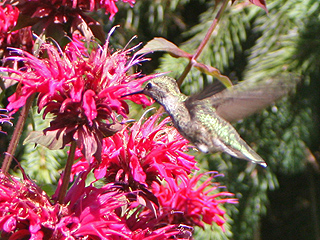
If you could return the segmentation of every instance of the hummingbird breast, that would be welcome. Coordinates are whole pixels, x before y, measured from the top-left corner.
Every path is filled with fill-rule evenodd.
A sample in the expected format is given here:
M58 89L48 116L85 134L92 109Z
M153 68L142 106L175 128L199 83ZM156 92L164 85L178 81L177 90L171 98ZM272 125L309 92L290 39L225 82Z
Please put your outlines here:
M170 116L175 127L179 132L179 133L193 144L200 150L204 152L208 152L212 141L212 137L215 136L214 132L208 132L208 130L204 124L196 119L197 113L197 109L195 108L188 109L183 102L176 104L175 109L169 109L172 111L169 111L166 109ZM216 151L221 151L221 149L217 149Z

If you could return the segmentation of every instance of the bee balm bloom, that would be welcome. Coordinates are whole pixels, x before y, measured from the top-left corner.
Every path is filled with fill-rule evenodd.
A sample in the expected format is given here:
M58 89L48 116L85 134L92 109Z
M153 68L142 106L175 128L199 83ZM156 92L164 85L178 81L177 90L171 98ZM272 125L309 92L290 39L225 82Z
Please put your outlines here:
M107 184L99 189L92 186L85 187L84 181L87 173L83 173L78 180L78 184L69 191L66 198L68 204L62 205L58 203L52 203L51 199L33 182L25 177L24 180L19 181L12 177L7 176L0 172L0 223L1 239L56 239L129 239L132 234L122 219L117 214L120 207L125 204L121 200L121 195L113 192Z
M231 198L227 198L234 195L232 193L219 191L220 186L216 183L212 183L213 176L209 177L201 183L200 179L206 174L201 174L190 177L181 177L175 181L175 184L159 185L155 183L153 186L153 192L158 199L159 203L162 207L162 211L163 221L166 221L171 224L184 224L191 227L198 226L204 228L205 223L210 225L215 223L224 230L225 216L225 211L220 208L224 203L229 203L233 204L237 203L237 199Z
M144 192L146 199L152 200L152 195L150 195L151 187L154 182L160 183L163 179L170 183L175 181L176 176L182 176L186 177L193 170L198 170L194 156L187 154L188 146L188 141L182 137L174 127L167 125L169 118L159 121L159 115L157 114L142 122L143 117L130 127L126 127L112 136L103 140L102 155L101 162L95 168L94 172L96 179L104 178L109 183L113 183L120 189L125 192L140 191ZM89 168L88 161L82 159L73 165L73 174Z
M19 14L19 9L8 4L6 5L0 5L0 56L1 58L7 55L8 52L7 47L18 47L23 49L29 52L31 52L33 45L33 41L30 27L23 28L18 30L12 31L16 25L18 20Z
M198 170L194 156L188 154L184 151L188 150L188 141L182 137L174 127L168 125L169 117L158 123L159 115L153 115L142 124L142 118L130 128L124 128L112 137L104 139L104 146L102 154L102 161L95 171L95 175L98 179L103 176L110 182L123 182L134 185L142 185L149 188L153 182L160 182L160 180L165 179L169 182L173 181L176 177L181 175L186 176L193 170ZM135 186L130 186L132 190Z
M35 93L39 93L37 103L39 112L43 110L43 119L48 113L52 119L50 126L43 132L54 131L56 139L63 139L62 147L74 139L87 160L94 156L100 160L102 139L112 135L122 128L117 116L121 114L124 118L128 112L128 105L121 96L133 90L138 90L143 82L152 78L154 76L148 76L138 79L140 73L128 74L128 70L133 66L138 64L144 59L137 57L129 57L130 50L120 50L112 53L106 44L102 47L93 49L88 58L80 53L74 45L66 48L63 52L59 51L52 45L44 44L41 49L46 58L38 58L26 52L17 50L21 56L8 58L10 59L24 62L24 67L18 70L4 68L0 69L14 74L7 78L19 81L19 86L14 94L9 97L9 104L7 108L12 114L25 104L28 97ZM144 96L132 96L131 100L137 103L147 105L151 102Z

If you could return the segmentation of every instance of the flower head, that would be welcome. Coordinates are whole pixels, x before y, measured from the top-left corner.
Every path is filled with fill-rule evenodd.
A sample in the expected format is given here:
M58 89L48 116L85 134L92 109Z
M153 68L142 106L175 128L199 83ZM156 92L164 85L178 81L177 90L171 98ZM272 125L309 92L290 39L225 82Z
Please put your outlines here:
M62 37L67 34L67 35L71 36L74 30L79 30L84 37L85 35L87 40L97 37L101 42L104 42L104 32L99 22L86 15L85 12L90 11L95 11L104 8L106 14L110 14L110 19L112 19L118 10L115 3L118 0L106 0L102 1L94 0L27 0L29 1L21 0L15 0L14 3L20 11L23 16L23 19L19 25L27 26L31 26L37 35L44 33L47 37L53 37L58 41L60 41L59 37ZM122 0L122 2L129 3L132 7L135 2L134 0Z
M108 184L99 189L92 186L85 187L86 172L83 172L74 186L68 193L66 200L66 205L52 204L48 196L37 186L32 181L25 179L21 182L13 178L0 174L0 229L2 238L19 239L96 239L129 239L132 233L126 225L125 221L118 216L119 208L126 204L121 199L122 195L112 191Z
M68 15L67 14L73 11L95 11L104 7L106 14L110 14L110 19L116 14L118 10L115 3L119 0L107 0L103 1L99 0L76 0L78 1L70 0L32 0L26 1L16 0L16 2L19 7L24 14L28 14L33 17L38 18L45 18L52 17L55 21L59 21L59 23L64 23L67 19ZM129 3L132 7L136 0L122 0L122 2Z
M221 197L233 196L233 194L228 192L221 192L217 191L220 185L211 183L212 177L207 178L203 183L199 184L201 178L205 175L203 174L190 178L182 177L176 180L176 184L161 185L157 183L154 183L153 188L153 192L158 199L159 203L162 208L162 214L161 212L162 221L172 224L184 224L192 227L197 226L204 227L204 223L210 224L215 223L223 228L225 221L224 217L225 211L218 206L226 202L231 203L237 203L236 199L228 198L218 199Z
M111 137L105 138L102 151L102 161L95 170L95 175L97 179L104 177L109 182L119 182L127 184L132 189L136 189L139 184L145 187L150 187L154 181L159 182L164 179L169 183L178 176L181 175L187 176L192 170L197 170L196 163L193 156L189 155L185 152L188 148L188 141L182 137L174 127L167 125L169 118L165 119L156 125L160 115L153 115L142 123L144 116L130 127L124 128ZM73 167L77 168L86 161L81 161Z
M0 175L0 228L2 232L2 237L13 235L17 239L23 239L29 236L33 239L42 239L45 233L41 230L42 226L53 229L53 224L58 221L57 212L60 210L54 206L52 206L47 196L30 180L26 179L22 182L10 177L5 176L2 172Z
M102 160L95 167L94 172L96 179L104 179L107 183L111 183L120 192L127 193L128 201L132 203L131 207L135 207L140 204L148 206L148 208L154 209L159 207L158 200L152 192L152 187L154 182L160 183L164 180L170 183L175 181L177 177L181 176L187 177L192 170L197 170L196 163L193 156L189 155L185 152L188 148L188 141L182 137L174 127L167 125L169 117L157 124L160 115L153 115L144 122L142 122L144 116L130 127L124 128L112 136L103 140L102 155ZM73 167L72 173L74 175L83 170L93 166L96 163L93 158L91 162L91 166L88 166L89 163L84 159L79 160Z
M19 9L9 4L5 6L1 5L0 8L0 52L0 56L5 57L8 53L7 47L18 47L26 51L31 52L33 45L33 41L30 27L23 28L19 30L12 31L16 25L19 17Z
M72 41L71 48L66 48L64 52L60 52L51 45L45 43L42 47L43 54L49 57L42 60L23 51L21 57L12 57L11 59L24 61L25 66L18 70L4 68L1 70L16 73L14 79L20 81L20 88L9 99L9 104L7 108L12 114L25 104L27 98L34 93L39 93L37 105L39 111L44 110L43 118L49 113L54 117L46 131L56 131L56 139L62 136L63 146L73 140L77 141L78 146L82 151L87 160L94 154L100 159L102 138L112 135L122 128L117 116L121 115L125 117L128 112L128 104L120 97L133 89L138 90L143 82L148 80L154 76L148 76L138 79L139 73L128 75L128 69L144 60L138 57L129 58L130 49L112 53L109 49L107 44L92 51L89 57L83 56L80 51L76 51ZM130 98L134 102L146 105L151 104L145 96L141 95Z
M237 199L227 198L234 195L230 193L218 191L219 185L211 183L212 177L210 177L201 183L200 179L206 174L201 174L197 176L180 177L175 181L176 185L172 184L156 183L155 181L152 186L152 191L155 195L159 204L159 208L155 211L149 207L142 204L138 207L133 208L130 214L126 214L127 220L127 225L133 232L138 233L148 229L150 233L150 239L154 239L152 234L158 230L162 229L163 233L170 234L179 239L192 239L193 231L195 226L204 227L205 223L210 225L215 223L224 230L225 216L225 211L221 209L221 205L225 203L237 203Z

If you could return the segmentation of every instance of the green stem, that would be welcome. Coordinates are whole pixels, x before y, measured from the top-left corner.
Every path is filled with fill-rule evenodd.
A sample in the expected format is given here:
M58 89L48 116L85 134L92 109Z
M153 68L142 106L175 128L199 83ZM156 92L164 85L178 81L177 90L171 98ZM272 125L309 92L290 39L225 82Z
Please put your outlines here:
M199 57L202 52L204 48L208 42L219 21L220 20L223 13L226 8L229 1L230 0L224 0L222 3L220 8L210 27L207 32L206 35L200 44L193 56L190 60L184 71L177 81L179 86L180 86L187 75L188 74L197 58Z
M15 126L13 134L6 153L1 169L3 173L7 173L9 169L18 144L28 115L29 111L36 94L34 92L27 100L20 113L18 121Z
M62 204L64 203L64 199L69 185L70 179L71 171L75 156L76 145L76 141L72 141L71 144L69 154L65 168L63 176L62 183L59 193L58 197L58 201L61 205Z

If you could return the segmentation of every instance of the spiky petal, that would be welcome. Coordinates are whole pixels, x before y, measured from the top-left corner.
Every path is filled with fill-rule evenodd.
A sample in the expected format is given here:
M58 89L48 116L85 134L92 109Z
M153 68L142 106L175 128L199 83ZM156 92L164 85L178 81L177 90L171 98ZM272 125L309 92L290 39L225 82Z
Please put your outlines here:
M13 95L8 98L9 102L7 109L13 114L26 103L26 99L34 93L39 93L37 105L39 113L43 109L43 117L50 113L53 117L49 127L43 132L54 131L57 139L62 138L62 147L74 139L88 160L94 154L99 160L101 152L101 144L104 137L111 136L122 128L116 115L120 114L125 117L128 112L128 104L120 97L132 89L138 89L143 82L148 80L154 76L143 77L138 79L139 73L128 75L128 71L132 66L140 63L144 59L136 57L129 58L130 50L123 50L112 53L109 49L108 43L93 50L88 57L82 54L75 46L72 41L63 52L59 52L54 46L45 43L40 50L49 58L41 59L26 52L16 50L21 56L7 58L11 60L24 61L25 66L18 70L3 68L1 70L16 74L5 78L20 81L20 87ZM146 97L139 95L131 98L135 102L146 105L150 104ZM40 144L45 144L43 140Z

